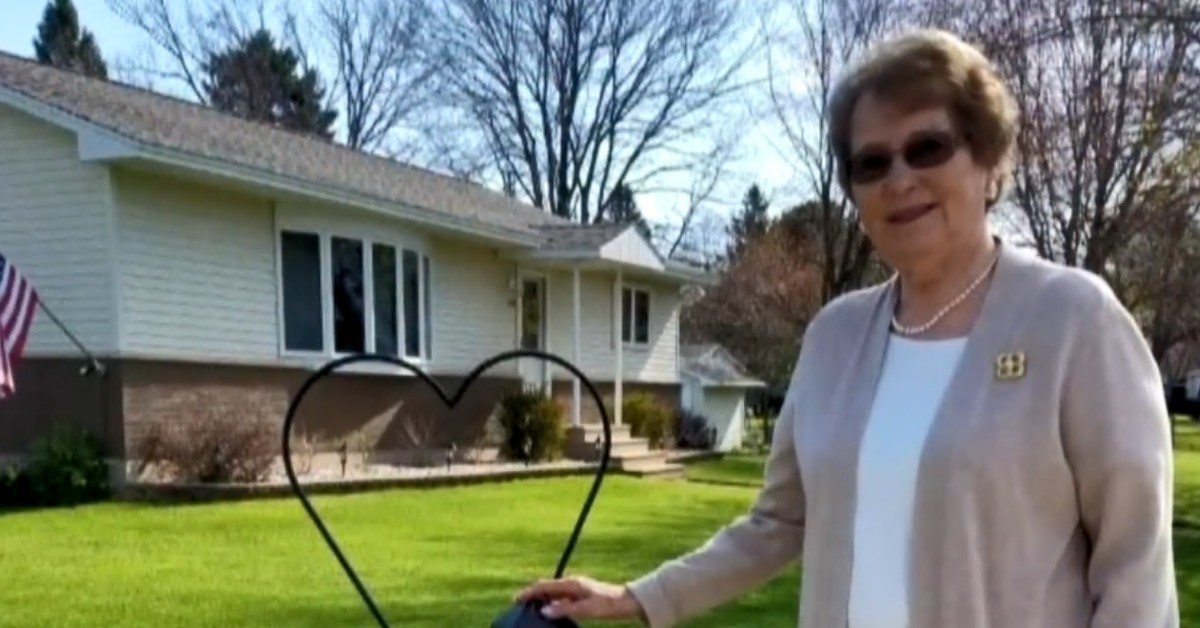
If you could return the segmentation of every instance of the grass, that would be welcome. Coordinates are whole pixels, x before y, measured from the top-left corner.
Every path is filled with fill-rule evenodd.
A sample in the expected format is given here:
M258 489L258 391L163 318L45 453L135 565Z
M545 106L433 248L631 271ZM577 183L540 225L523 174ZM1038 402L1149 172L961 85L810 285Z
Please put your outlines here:
M170 507L109 503L70 509L0 515L0 627L127 627L157 625L180 627L360 627L373 625L370 616L297 502L290 499L226 504ZM530 580L551 575L590 483L585 477L430 490L401 490L350 496L322 496L313 500L394 627L431 628L458 625L485 626L509 604L511 593ZM700 461L688 466L689 483L665 483L614 476L607 480L568 569L615 582L628 578L692 548L745 509L761 481L763 456L731 455L719 461ZM1176 559L1184 625L1200 624L1200 429L1188 422L1177 430ZM795 615L797 574L794 567L762 588L688 624L686 628L725 628L789 625Z
M71 628L85 626L262 627L364 627L373 621L298 503L290 499L232 504L168 507L108 503L67 510L17 513L0 516L0 626ZM510 603L512 593L526 582L552 574L590 482L585 477L434 490L402 490L360 495L315 497L315 503L394 627L443 628L448 625L485 626ZM616 476L608 479L571 560L571 570L619 582L692 547L744 509L754 491L745 488L676 483L671 485ZM762 617L792 617L796 579L794 569L761 590L689 625L696 628L763 625Z
M686 471L686 476L689 481L735 486L757 487L762 485L764 456L745 453L727 454L721 459L703 460L688 464Z

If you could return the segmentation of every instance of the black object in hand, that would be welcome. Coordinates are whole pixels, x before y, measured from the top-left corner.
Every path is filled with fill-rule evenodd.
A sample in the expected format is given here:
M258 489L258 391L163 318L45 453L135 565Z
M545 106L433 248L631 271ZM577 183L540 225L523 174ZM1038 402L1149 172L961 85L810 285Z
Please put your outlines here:
M503 614L497 617L491 624L491 628L579 628L578 624L568 618L548 618L542 615L540 611L543 605L541 602L531 601L523 603L518 602L511 607Z

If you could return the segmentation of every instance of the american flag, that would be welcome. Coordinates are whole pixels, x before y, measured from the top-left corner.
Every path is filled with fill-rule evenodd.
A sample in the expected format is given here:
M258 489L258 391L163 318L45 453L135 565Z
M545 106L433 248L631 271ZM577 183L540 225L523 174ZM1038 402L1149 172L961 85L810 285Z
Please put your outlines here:
M0 255L0 399L12 396L15 392L14 366L20 359L23 353L29 330L32 324L38 300L38 295L33 287L12 264Z

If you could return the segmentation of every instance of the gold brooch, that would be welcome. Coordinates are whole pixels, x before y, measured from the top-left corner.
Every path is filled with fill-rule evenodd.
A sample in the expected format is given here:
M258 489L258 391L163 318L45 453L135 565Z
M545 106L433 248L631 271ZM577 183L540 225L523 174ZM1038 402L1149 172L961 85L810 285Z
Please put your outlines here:
M1001 353L997 356L995 362L995 377L999 380L1016 380L1024 377L1026 370L1026 358L1023 351Z

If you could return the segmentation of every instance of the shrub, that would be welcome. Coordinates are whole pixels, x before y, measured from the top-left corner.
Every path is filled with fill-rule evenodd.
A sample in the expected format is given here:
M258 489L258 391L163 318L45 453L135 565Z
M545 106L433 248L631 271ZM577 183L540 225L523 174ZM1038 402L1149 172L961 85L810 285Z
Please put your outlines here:
M623 399L622 410L622 420L630 426L631 436L648 439L650 448L662 448L669 442L672 430L673 414L670 408L649 393L634 393Z
M29 476L20 466L13 464L0 469L0 509L7 508L23 508L37 505L38 501L32 490Z
M29 458L24 466L11 465L0 471L0 505L11 507L70 506L107 498L110 493L109 474L102 447L95 439L81 429L60 425L34 444Z
M63 426L55 429L46 437L35 444L29 464L26 469L31 491L41 505L72 505L106 498L109 493L109 472L102 447L91 435L80 429Z
M134 448L139 461L138 474L150 468L160 472L169 480L193 483L257 482L266 478L278 453L277 430L274 425L260 418L209 409L190 420L173 423L156 422L145 431Z
M544 396L540 391L519 389L506 394L500 401L499 423L503 432L500 454L507 459L534 462L557 460L562 454L566 439L566 426L563 420L564 409L554 400Z
M714 447L716 440L716 428L709 425L706 419L700 414L690 410L679 409L675 416L675 429L676 445L681 448L708 450Z

